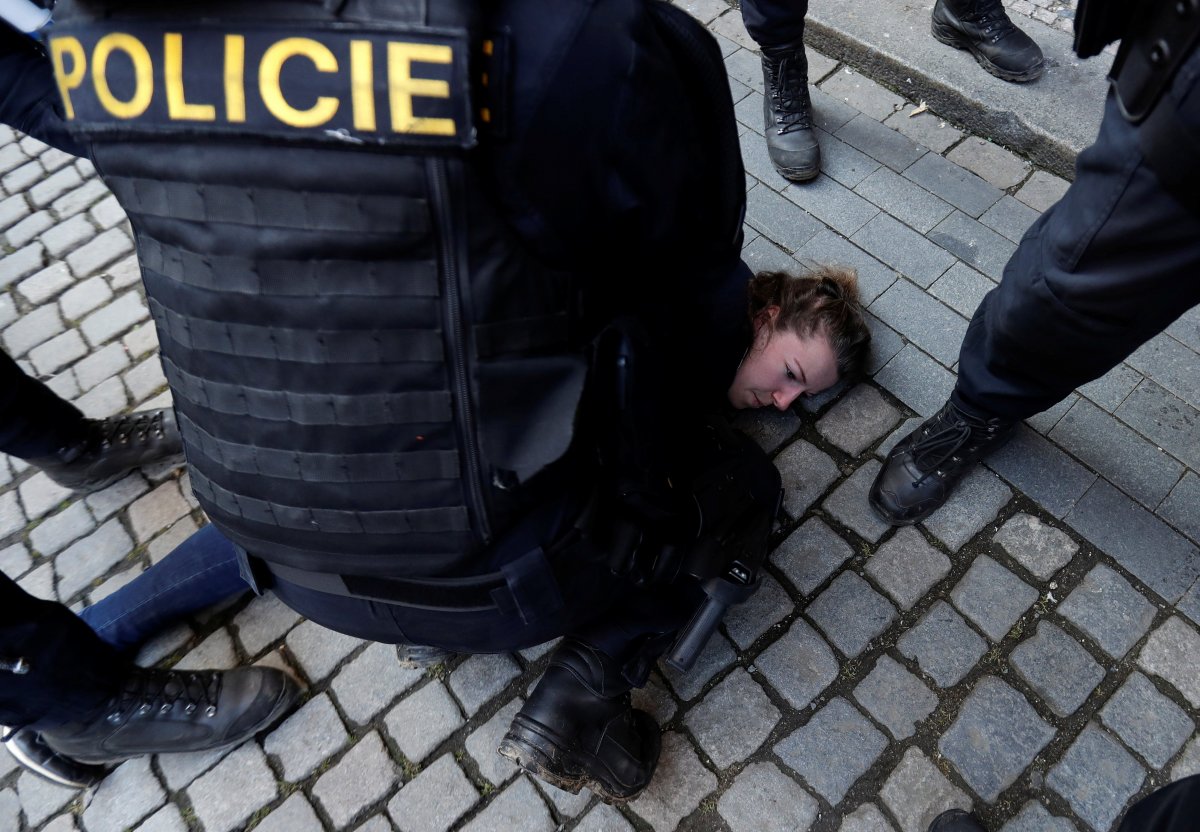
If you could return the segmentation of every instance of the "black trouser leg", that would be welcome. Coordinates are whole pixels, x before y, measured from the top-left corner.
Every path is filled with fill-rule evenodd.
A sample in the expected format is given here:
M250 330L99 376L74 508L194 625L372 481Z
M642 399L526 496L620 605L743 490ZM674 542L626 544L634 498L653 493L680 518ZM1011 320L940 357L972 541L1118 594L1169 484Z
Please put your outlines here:
M805 18L808 6L808 0L742 0L741 9L744 23L748 32L759 46L768 48L800 45L803 37Z
M0 351L0 452L23 458L33 458L50 455L68 445L78 441L81 435L84 417L78 409L52 392L43 384L24 373L12 358Z
M1000 286L988 294L973 317L962 346L955 403L976 414L1022 419L1056 404L1072 390L1104 374L1200 300L1200 217L1164 190L1154 170L1149 167L1139 146L1139 129L1122 118L1111 92L1097 141L1078 157L1076 179L1064 196L1031 227L1007 265ZM1195 50L1157 106L1177 108L1180 118L1200 136L1200 52ZM1197 155L1181 147L1179 165L1200 165Z
M1200 821L1200 775L1193 775L1157 790L1132 806L1121 823L1118 832L1192 832Z
M5 575L0 574L0 670L0 724L10 727L30 726L42 730L77 720L85 720L97 713L116 692L129 670L129 665L63 604L33 598ZM27 667L27 673L12 672L18 662Z

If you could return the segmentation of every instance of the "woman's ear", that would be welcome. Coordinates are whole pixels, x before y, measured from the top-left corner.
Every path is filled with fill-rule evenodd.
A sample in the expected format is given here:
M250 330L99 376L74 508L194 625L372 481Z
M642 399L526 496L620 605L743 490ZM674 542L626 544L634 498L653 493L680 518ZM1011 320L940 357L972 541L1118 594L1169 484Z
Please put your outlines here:
M754 328L756 336L766 325L768 332L773 330L781 309L778 305L771 305L759 312L754 321Z

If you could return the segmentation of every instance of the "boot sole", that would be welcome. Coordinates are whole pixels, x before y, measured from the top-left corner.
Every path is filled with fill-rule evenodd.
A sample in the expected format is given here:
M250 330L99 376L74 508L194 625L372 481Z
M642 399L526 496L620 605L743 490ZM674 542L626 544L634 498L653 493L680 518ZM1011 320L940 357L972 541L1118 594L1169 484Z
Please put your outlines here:
M990 74L1007 82L1024 83L1036 80L1043 75L1045 67L1044 60L1029 70L1018 72L1007 70L995 64L982 53L973 43L952 27L941 24L935 20L931 23L931 31L934 38L944 44L970 53L981 67Z
M103 775L83 781L58 776L26 755L14 744L5 744L5 748L24 769L50 782L67 787L83 789L89 788L102 780ZM78 762L89 765L100 765L92 763L83 763L83 761L75 760Z
M518 713L499 747L498 753L525 771L558 788L577 795L581 788L587 787L604 802L611 804L620 804L635 799L646 787L628 793L615 789L613 785L589 773L571 760L571 753L564 750L564 745L537 723L524 718Z

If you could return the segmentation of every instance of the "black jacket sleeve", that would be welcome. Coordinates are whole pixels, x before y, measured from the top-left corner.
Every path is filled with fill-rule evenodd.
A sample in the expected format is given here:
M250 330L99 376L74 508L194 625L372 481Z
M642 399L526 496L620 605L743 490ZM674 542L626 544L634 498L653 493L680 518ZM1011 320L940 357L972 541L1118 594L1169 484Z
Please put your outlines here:
M31 39L0 22L0 76L3 80L3 86L0 90L0 122L7 124L52 146L78 156L87 156L84 147L72 139L67 133L50 61L43 51Z

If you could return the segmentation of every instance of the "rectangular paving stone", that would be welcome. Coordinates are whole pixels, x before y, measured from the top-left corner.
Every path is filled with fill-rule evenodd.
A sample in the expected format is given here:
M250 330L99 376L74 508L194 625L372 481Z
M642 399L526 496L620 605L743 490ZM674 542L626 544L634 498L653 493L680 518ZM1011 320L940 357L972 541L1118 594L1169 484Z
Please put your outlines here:
M694 665L686 674L660 664L660 670L665 669L664 676L677 696L684 701L692 700L700 694L709 681L737 660L737 656L728 640L716 633L709 641Z
M509 656L505 654L471 656L451 673L448 682L451 690L462 705L465 713L469 717L475 714L481 707L498 694L514 679L521 674L520 666Z
M456 764L451 754L445 754L405 785L388 804L388 814L401 832L444 832L478 802L479 796L471 782Z
M955 606L977 625L994 642L1001 641L1016 621L1038 599L1038 591L985 554L976 558L967 572L951 592Z
M783 189L783 196L802 208L809 214L842 234L851 235L879 213L879 209L838 182L826 176L820 176L806 183L794 183Z
M901 272L922 288L928 287L955 263L954 256L942 248L887 214L879 214L851 237L852 241L885 263Z
M1006 194L986 211L980 218L980 222L1015 243L1019 243L1025 233L1040 214L1016 199Z
M1073 713L1084 703L1104 677L1105 671L1071 636L1049 621L1042 620L1038 624L1035 636L1019 644L1012 652L1009 661L1016 671L1059 717L1066 717Z
M1031 163L1013 153L982 138L970 137L945 155L947 159L979 176L998 188L1006 189L1018 184L1028 175Z
M820 806L806 791L769 762L757 762L749 765L737 776L717 804L717 811L733 832L796 832L809 829L820 813Z
M975 792L988 802L994 802L1005 789L1012 785L1055 734L1055 729L1043 720L1021 694L996 677L986 676L979 681L960 709L958 717L938 742L938 748Z
M1200 623L1200 580L1198 580L1179 602L1177 606L1178 611L1189 617L1193 622Z
M788 253L764 236L757 236L743 247L742 258L752 272L769 271L791 271L795 269L796 263Z
M70 599L97 578L105 574L133 549L134 543L118 520L111 519L94 532L76 542L57 556L55 563L59 576L58 591L64 600Z
M931 358L914 345L908 344L880 370L875 375L874 380L923 417L929 417L935 413L945 404L954 388L955 377L951 372Z
M740 410L732 421L732 426L753 440L768 454L773 453L795 434L801 425L801 420L797 413L791 409L780 411L773 408L759 408Z
M887 168L881 168L864 179L855 189L856 192L904 223L922 233L926 233L944 219L954 210L952 206L925 189Z
M905 347L905 340L897 333L870 313L866 312L863 317L871 336L868 358L865 370L869 376L873 376Z
M515 764L497 753L497 749L512 721L524 703L519 696L505 704L485 723L471 733L462 745L477 764L480 775L488 782L495 786L501 785L519 771Z
M1149 379L1144 379L1115 410L1116 416L1194 470L1200 469L1200 411L1180 399Z
M1121 658L1148 631L1157 610L1119 574L1103 564L1098 564L1084 578L1058 608L1058 612L1093 639L1104 651L1114 658Z
M962 132L950 125L938 116L927 111L913 115L913 109L905 108L888 117L883 123L940 154L957 142L962 136Z
M1150 378L1169 391L1194 407L1200 407L1200 368L1196 352L1165 334L1159 334L1145 343L1126 359L1125 363L1135 370Z
M881 167L880 163L826 131L817 127L816 133L821 151L821 172L848 188L853 189L868 176Z
M981 466L975 466L957 486L947 502L924 521L923 526L952 551L957 552L977 534L994 521L1000 511L1012 498L1012 491L994 474Z
M683 818L691 814L718 785L717 777L704 767L684 737L672 731L664 734L659 765L649 786L633 801L626 805L657 832L668 832L675 829ZM519 828L514 826L493 828Z
M908 610L928 592L930 588L948 574L952 565L946 556L932 547L918 531L910 527L900 529L867 562L866 571L902 609Z
M28 357L39 374L44 376L52 374L87 354L88 348L77 330L68 330L60 335L30 350Z
M723 620L726 632L739 649L746 650L759 637L795 611L795 605L791 598L770 574L763 574L761 586L748 600L731 608L726 614Z
M0 289L4 289L11 284L40 270L46 265L44 248L40 242L35 242L20 249L14 253L6 254L0 261Z
M149 313L139 293L129 292L84 319L80 325L80 329L91 345L97 346L137 324L149 317Z
M1185 312L1167 327L1164 332L1190 348L1194 350L1200 351L1200 307L1194 307ZM3 216L5 202L0 202L0 217ZM0 226L4 221L0 219Z
M1024 423L1043 435L1048 435L1057 423L1081 397L1077 393L1072 392L1059 402L1051 407L1026 419Z
M903 634L897 644L897 650L904 656L917 662L922 670L942 688L954 686L967 674L987 649L985 640L972 630L958 613L946 602L939 600L932 605L917 625Z
M243 827L246 821L259 809L274 800L279 793L275 778L258 746L252 742L243 745L223 760L217 767L194 782L187 788L187 795L194 811L207 832L230 832Z
M341 663L343 659L362 644L361 640L324 628L310 621L303 621L288 633L286 643L290 652L295 657L309 681L316 682L324 679Z
M897 662L885 654L880 656L871 672L854 690L854 697L874 718L885 726L897 740L906 739L915 733L917 724L926 718L938 705L937 697L926 685Z
M29 539L35 551L43 555L54 555L68 545L96 528L96 522L86 508L86 504L81 501L72 503L63 511L45 520L32 531Z
M256 832L323 832L324 828L315 811L302 792L290 797L268 815L254 828ZM187 829L185 825L180 827L180 832Z
M411 762L420 763L431 753L451 734L465 723L458 707L440 682L433 681L407 696L391 710L385 718L385 728L403 755Z
M82 820L89 832L123 832L136 826L164 804L167 796L151 769L149 756L126 761L110 772L89 797L88 802L82 813Z
M24 314L4 331L3 336L6 350L12 358L22 357L31 349L61 333L65 329L55 305L51 304L40 307Z
M740 149L745 172L755 180L762 183L767 190L781 190L789 184L788 180L779 175L770 159L766 145L761 135L752 131L747 131L740 139Z
M76 249L66 256L66 261L72 272L78 277L85 277L109 265L132 251L133 243L122 228L112 228Z
M1044 581L1050 578L1073 558L1079 547L1064 531L1043 523L1040 519L1021 512L1015 515L1005 522L993 539L1011 556L1038 578Z
M686 714L684 722L705 754L718 769L725 769L734 764L743 761L758 749L771 733L780 717L780 713L758 684L746 671L738 668L723 680Z
M866 580L847 570L837 577L824 592L808 605L807 614L842 653L849 657L857 656L896 619L896 611L892 604L873 589Z
M1049 434L1049 438L1151 510L1161 502L1179 480L1184 470L1183 466L1109 414L1084 399L1074 405Z
M1114 413L1144 378L1140 374L1123 363L1116 366L1103 376L1078 388L1080 393L1110 413Z
M66 320L77 320L111 300L113 293L102 277L94 277L85 280L65 292L59 301L60 310Z
M1003 192L969 171L936 154L925 154L902 172L904 176L932 192L970 216L976 218L980 216L1003 196Z
M930 761L921 750L915 747L910 747L884 783L880 793L885 804L900 824L901 832L926 832L934 818L951 808L969 810L972 805L971 799L942 775L935 764Z
M858 110L821 89L810 84L810 95L813 111L814 125L831 135L859 114ZM805 49L809 53L810 67L810 80L812 77L812 50Z
M785 486L783 508L792 518L800 518L807 510L841 474L837 466L829 456L804 440L797 440L787 447L773 460Z
M809 595L854 554L853 549L818 517L811 517L785 539L771 555L771 560L803 595Z
M874 763L887 746L887 738L842 697L835 697L803 725L774 747L775 752L784 763L801 775L812 788L832 804L839 803L851 787Z
M1060 762L1051 769L1045 783L1065 799L1078 816L1097 830L1108 830L1120 815L1131 797L1139 791L1145 779L1145 772L1132 756L1120 746L1118 742L1093 723L1089 723L1064 755Z
M866 384L858 384L816 423L817 430L826 439L852 456L857 456L891 430L900 419L900 413L886 401L876 388Z
M1099 712L1100 720L1155 769L1162 769L1196 730L1196 725L1186 712L1156 689L1151 681L1135 671Z
M1051 514L1061 519L1071 511L1096 480L1096 475L1032 430L1019 424L1007 445L988 455L986 465Z
M846 103L877 121L882 121L903 106L904 100L899 96L865 76L847 67L825 80L820 86L825 93Z
M1196 774L1200 774L1200 736L1192 740L1171 769L1170 776L1172 782Z
M36 239L48 228L52 226L54 222L49 213L45 211L40 211L15 224L5 232L4 237L10 247L17 249Z
M758 670L775 691L796 710L803 710L830 684L837 678L839 665L832 650L810 625L801 620L795 620L785 635L761 653L755 663Z
M870 507L867 497L871 485L882 465L873 458L860 467L827 498L822 505L833 517L870 542L877 542L890 526L878 517Z
M312 794L318 800L337 828L343 828L365 808L380 800L393 790L399 779L399 770L388 754L378 733L373 731L356 743L331 769L320 776L312 788Z
M893 285L870 305L870 311L887 324L946 366L952 366L956 361L967 327L967 320L907 280L896 280Z
M821 265L847 266L856 270L860 300L864 306L869 304L889 287L897 278L896 272L833 231L826 229L821 231L794 253L794 258L802 265L811 268Z
M366 723L398 696L402 694L425 676L423 670L402 667L398 661L395 645L375 643L370 645L339 672L331 684L330 688L342 710L351 721L360 724Z
M979 271L996 281L1000 281L1005 266L1015 249L1015 244L960 212L954 212L927 234L928 239L955 255Z
M1031 800L1022 807L1021 811L1003 826L999 832L1079 832L1078 827L1066 818L1052 815L1038 802Z
M879 809L873 804L868 803L862 805L853 812L845 815L837 832L895 832L895 829Z
M1098 481L1084 496L1066 518L1066 522L1093 544L1114 558L1122 566L1171 603L1176 603L1200 575L1200 551L1185 538L1104 481Z
M1137 658L1138 667L1150 674L1159 676L1178 690L1193 707L1200 707L1200 678L1194 670L1200 664L1200 633L1178 616L1173 616L1163 623L1149 638Z
M67 288L74 284L74 278L64 264L60 262L55 262L22 281L17 287L17 292L32 304L37 305L43 304Z
M865 115L859 115L838 130L836 136L897 172L902 171L926 153L926 149L907 137L883 124L878 120Z
M752 189L747 195L747 222L776 243L791 251L800 248L825 227L794 203L768 188L760 186Z

